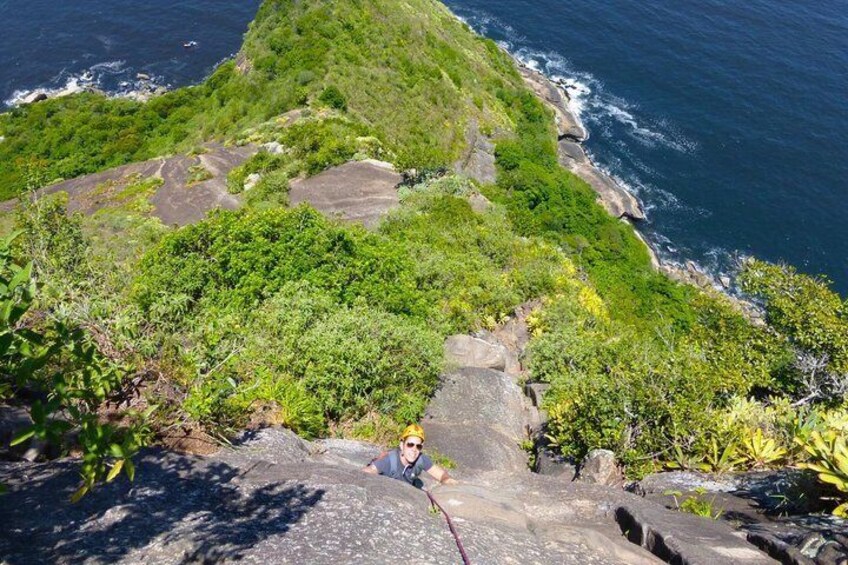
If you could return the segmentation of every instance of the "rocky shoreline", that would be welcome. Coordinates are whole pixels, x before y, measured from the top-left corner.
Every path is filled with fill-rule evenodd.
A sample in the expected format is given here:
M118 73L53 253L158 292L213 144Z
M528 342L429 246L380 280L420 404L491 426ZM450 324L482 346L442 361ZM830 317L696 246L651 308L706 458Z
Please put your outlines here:
M87 92L113 98L125 98L141 102L145 102L151 98L165 93L168 89L164 86L156 84L154 78L145 73L137 73L131 90L115 92L108 92L100 88L95 82L91 73L87 72L78 77L72 77L64 86L54 89L39 87L27 92L18 94L6 103L11 107L19 107L43 101ZM129 86L129 82L121 84Z
M553 111L555 115L558 137L558 159L560 164L588 183L598 194L599 201L610 214L618 218L639 221L647 218L638 200L612 178L603 172L590 160L581 144L588 138L588 134L580 121L569 108L569 95L564 89L541 73L530 68L517 59L516 63L525 82Z
M570 97L563 85L527 65L507 51L513 59L526 85L554 112L558 138L558 160L561 165L588 183L597 193L599 202L612 216L634 223L645 220L646 216L639 200L613 178L599 169L588 156L582 145L589 135L579 118L570 107ZM663 262L648 240L635 228L634 233L645 245L654 269L679 282L692 285L704 290L711 290L724 293L752 321L759 324L763 315L754 304L729 294L733 287L733 280L725 274L715 276L706 272L694 261L687 261L683 264Z

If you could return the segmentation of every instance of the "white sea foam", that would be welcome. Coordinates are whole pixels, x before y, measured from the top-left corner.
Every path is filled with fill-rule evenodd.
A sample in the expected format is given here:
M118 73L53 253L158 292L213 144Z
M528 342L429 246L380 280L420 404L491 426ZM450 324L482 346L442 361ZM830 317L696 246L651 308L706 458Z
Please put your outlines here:
M50 98L64 96L83 91L90 85L90 81L85 81L79 76L72 76L67 79L65 83L60 86L52 87L44 87L27 90L20 90L14 91L10 97L3 102L10 107L22 104L33 95L43 94Z
M113 61L98 63L91 66L89 70L93 72L101 72L109 74L117 74L124 70L124 66L126 62L122 60L116 60L118 61Z
M94 89L100 90L104 89L104 77L113 77L128 76L127 80L123 80L107 94L114 97L122 97L139 98L143 97L148 93L165 86L161 77L153 76L148 80L141 81L135 78L131 70L125 67L126 62L122 60L95 63L81 72L70 74L64 69L49 81L47 85L31 89L23 89L15 91L3 103L8 107L19 106L34 95L43 94L49 98L54 98ZM110 82L114 83L114 78Z

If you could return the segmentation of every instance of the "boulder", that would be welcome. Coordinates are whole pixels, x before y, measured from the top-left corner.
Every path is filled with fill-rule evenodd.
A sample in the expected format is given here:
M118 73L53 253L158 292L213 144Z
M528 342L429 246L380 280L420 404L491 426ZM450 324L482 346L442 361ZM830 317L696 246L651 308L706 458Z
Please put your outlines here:
M576 476L576 467L561 455L554 453L547 449L538 448L536 458L536 473L546 476L551 476L560 477L565 481L573 481Z
M581 144L570 140L562 140L558 142L558 150L560 163L567 168L571 168L572 165L586 163L588 159Z
M490 201L484 196L476 192L471 194L468 198L468 200L472 208L476 213L481 214L485 213L490 209L492 205ZM0 141L2 141L1 137Z
M48 99L48 95L43 92L33 92L26 96L22 99L21 103L25 105L43 101Z
M504 434L512 440L516 445L526 438L527 405L526 400L517 384L505 373L488 369L466 367L443 376L442 383L430 403L425 413L425 418L439 422L451 423L460 429L467 424L482 425Z
M285 151L285 147L281 144L272 140L271 142L264 143L261 147L269 153L272 154L283 154Z
M616 462L615 455L612 451L603 449L596 449L589 452L580 465L576 480L593 484L606 485L611 486L623 484L623 478Z
M244 191L248 191L254 188L258 183L261 179L261 175L258 173L252 173L247 176L244 182L243 187Z
M459 367L469 367L488 368L501 371L506 368L508 357L508 352L505 347L493 344L478 338L466 335L454 335L447 339L444 347L446 361Z

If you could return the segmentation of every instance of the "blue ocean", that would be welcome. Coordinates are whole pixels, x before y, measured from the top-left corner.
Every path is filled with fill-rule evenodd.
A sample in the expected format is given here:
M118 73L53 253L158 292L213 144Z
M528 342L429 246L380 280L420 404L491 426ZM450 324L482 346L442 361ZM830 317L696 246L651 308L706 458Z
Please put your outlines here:
M807 273L826 275L843 295L848 295L848 128L848 6L844 0L753 0L739 4L715 0L661 0L650 2L615 0L446 0L449 7L477 31L497 40L529 65L566 82L573 103L591 136L585 144L595 162L639 196L649 215L640 227L666 262L693 260L712 273L729 272L742 254L789 263ZM8 104L35 88L61 89L71 81L88 80L113 93L137 88L137 73L149 74L155 83L175 87L199 81L236 50L260 0L229 2L220 0L132 3L121 0L78 0L72 3L0 1L0 99Z

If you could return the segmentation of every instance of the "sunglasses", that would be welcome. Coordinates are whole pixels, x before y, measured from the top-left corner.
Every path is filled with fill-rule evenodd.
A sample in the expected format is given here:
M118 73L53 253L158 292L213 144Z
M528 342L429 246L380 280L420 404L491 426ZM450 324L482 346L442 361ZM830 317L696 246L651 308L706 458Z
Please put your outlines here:
M409 448L415 448L419 450L419 451L423 450L423 443L407 442L406 443L406 447Z

